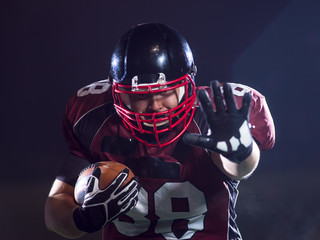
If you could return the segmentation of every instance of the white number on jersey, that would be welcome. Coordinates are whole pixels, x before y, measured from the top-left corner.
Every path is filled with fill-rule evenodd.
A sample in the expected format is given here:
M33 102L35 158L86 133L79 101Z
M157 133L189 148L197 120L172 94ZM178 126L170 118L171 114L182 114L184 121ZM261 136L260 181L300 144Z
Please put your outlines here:
M174 239L189 239L198 231L203 230L204 226L204 218L207 211L207 207L204 193L202 192L189 182L168 182L161 186L154 194L154 211L158 218L155 228L155 233L162 234L165 239L176 240ZM126 214L134 220L132 223L115 220L114 222L119 232L127 236L136 236L145 232L149 229L151 221L146 217L150 211L152 211L148 205L148 194L142 187L141 189L138 198L139 199L137 205L130 212ZM179 238L177 238L173 232L173 225L175 220L182 220L180 219L188 220L186 232ZM179 205L179 203L184 203L185 209Z
M110 88L111 84L108 78L104 80L98 81L86 86L82 88L77 91L77 96L80 97L87 96L85 95L92 94L100 94L105 92Z
M244 96L245 93L250 91L248 87L244 85L236 83L229 83L232 89L233 94L236 96L240 97ZM223 92L223 86L220 87L222 94Z

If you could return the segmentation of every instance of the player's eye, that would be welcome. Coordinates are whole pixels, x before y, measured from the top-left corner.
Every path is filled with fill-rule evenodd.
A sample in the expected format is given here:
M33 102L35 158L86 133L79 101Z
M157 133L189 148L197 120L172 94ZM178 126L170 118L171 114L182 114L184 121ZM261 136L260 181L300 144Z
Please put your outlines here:
M161 92L161 95L164 96L168 96L174 93L174 90L169 90Z
M145 100L151 97L150 96L149 94L137 94L132 96L131 95L131 99L137 101Z

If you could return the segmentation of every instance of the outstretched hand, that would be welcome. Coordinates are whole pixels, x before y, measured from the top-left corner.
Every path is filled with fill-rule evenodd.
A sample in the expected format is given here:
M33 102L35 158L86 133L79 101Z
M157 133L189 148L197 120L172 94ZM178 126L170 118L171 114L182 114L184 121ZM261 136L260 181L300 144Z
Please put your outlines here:
M251 154L253 141L248 123L248 118L251 100L251 96L248 91L243 97L242 105L241 109L237 109L234 98L231 86L227 83L223 83L223 88L224 100L222 95L220 85L218 81L212 81L210 84L212 93L213 93L216 110L214 110L209 96L206 90L201 89L198 94L198 98L201 104L201 107L207 122L211 130L211 134L207 136L189 133L184 134L183 138L186 144L208 149L210 151L216 152L221 154L225 157L234 162L239 163L246 159Z

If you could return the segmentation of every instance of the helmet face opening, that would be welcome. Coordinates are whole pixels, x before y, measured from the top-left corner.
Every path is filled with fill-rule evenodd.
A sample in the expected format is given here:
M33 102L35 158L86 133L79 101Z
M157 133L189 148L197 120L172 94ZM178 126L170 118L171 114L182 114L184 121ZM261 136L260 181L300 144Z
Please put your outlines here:
M113 84L114 104L117 112L122 119L124 124L136 139L150 146L155 146L162 147L171 143L181 136L191 122L194 112L194 104L196 96L194 82L188 74L187 75L169 82L160 77L158 82L151 84L140 83L142 84L125 85L114 82ZM128 103L128 97L132 95L144 98L152 97L152 95L164 93L171 90L178 91L178 99L177 106L167 110L156 112L137 112L133 111ZM178 133L172 138L166 141L166 137L171 130L179 125L180 127Z

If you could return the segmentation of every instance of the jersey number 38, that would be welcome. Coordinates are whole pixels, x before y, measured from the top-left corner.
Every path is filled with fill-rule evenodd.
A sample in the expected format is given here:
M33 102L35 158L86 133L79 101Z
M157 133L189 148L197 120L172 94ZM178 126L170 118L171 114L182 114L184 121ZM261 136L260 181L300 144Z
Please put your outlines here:
M150 211L153 211L157 217L157 221L154 228L154 232L157 234L162 234L165 239L189 239L198 231L202 230L204 227L204 215L207 211L207 207L204 194L188 181L184 182L168 182L163 185L151 196L142 187L140 191L137 205L129 213L125 214L134 220L131 223L117 220L114 222L119 232L127 236L133 237L148 231L150 226L151 222L148 218ZM179 235L175 231L175 222L184 220L186 220L186 226L184 231L179 230ZM154 202L154 209L151 209L150 202ZM154 201L150 201L152 197Z

